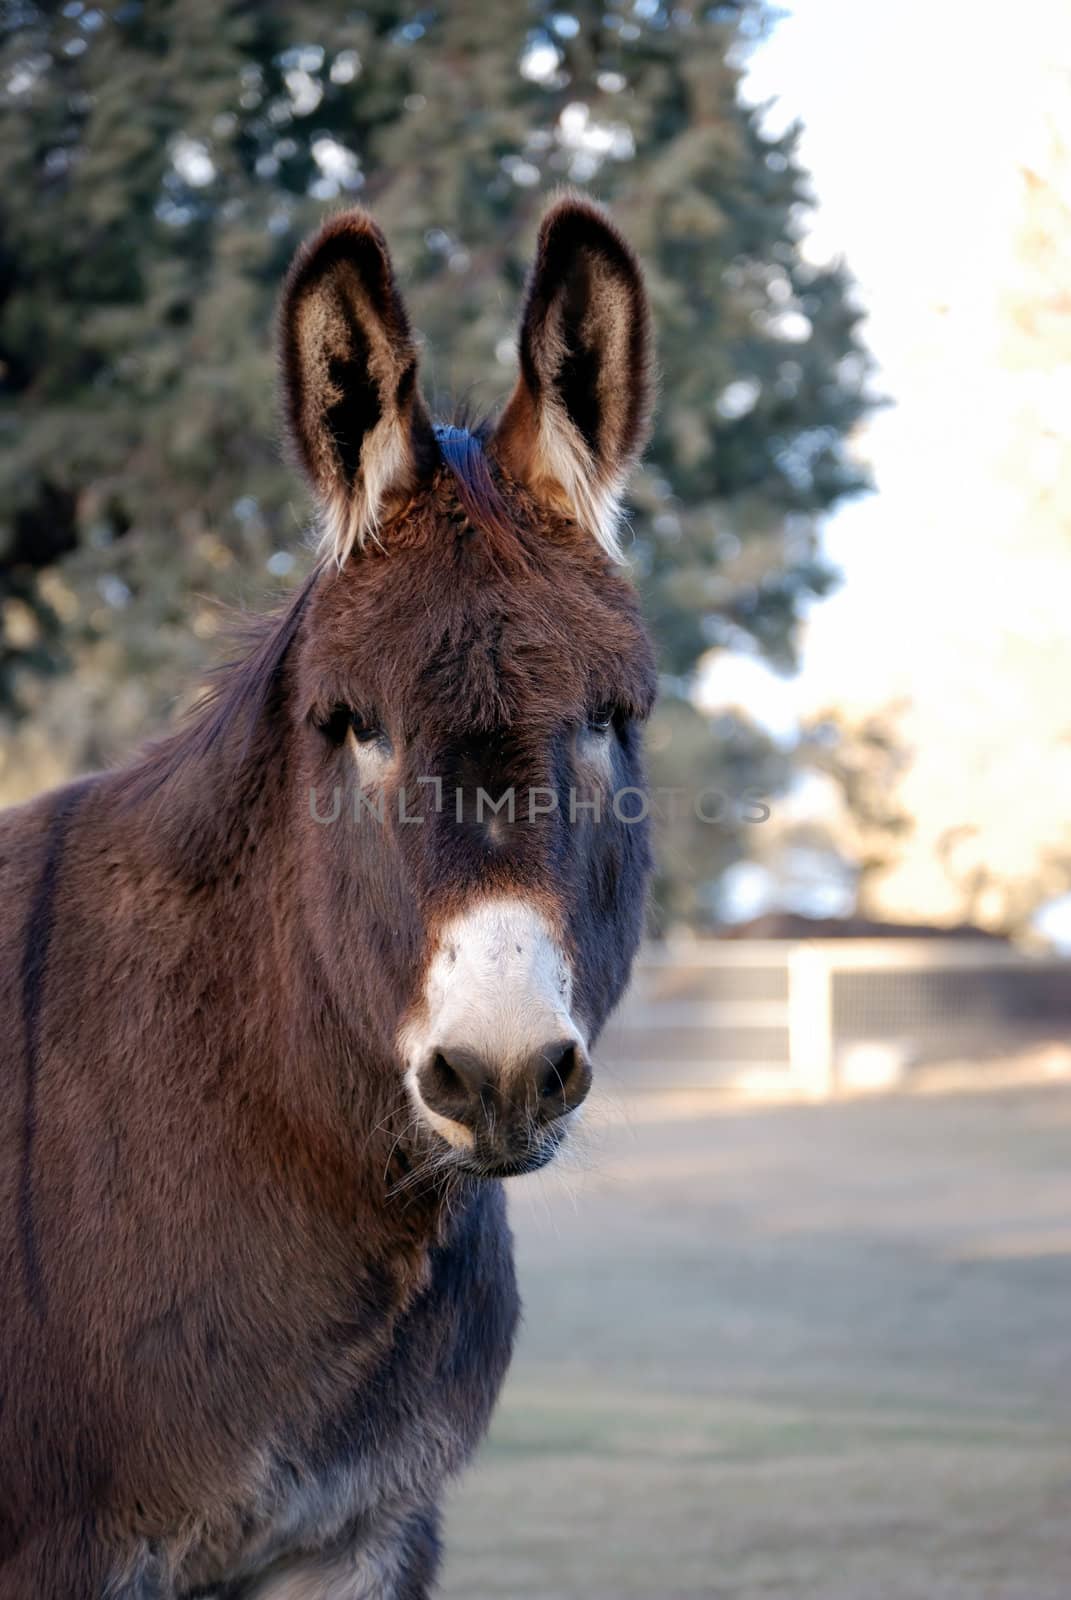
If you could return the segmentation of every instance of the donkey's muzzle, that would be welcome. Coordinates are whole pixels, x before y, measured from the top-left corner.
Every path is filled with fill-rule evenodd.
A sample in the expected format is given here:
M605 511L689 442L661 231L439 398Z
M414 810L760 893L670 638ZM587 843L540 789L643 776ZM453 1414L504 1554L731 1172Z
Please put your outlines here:
M545 1044L522 1063L504 1069L468 1049L455 1046L433 1049L417 1076L422 1101L436 1114L464 1127L472 1135L474 1152L482 1163L520 1171L540 1164L552 1154L556 1144L545 1137L552 1124L581 1105L592 1083L591 1066L578 1041L558 1039Z

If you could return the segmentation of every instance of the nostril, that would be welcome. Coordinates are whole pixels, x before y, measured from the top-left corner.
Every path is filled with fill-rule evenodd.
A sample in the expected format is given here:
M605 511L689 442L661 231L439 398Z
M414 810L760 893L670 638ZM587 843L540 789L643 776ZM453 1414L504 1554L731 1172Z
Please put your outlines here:
M576 1045L570 1043L563 1047L555 1046L543 1053L545 1071L539 1094L544 1098L567 1094L569 1083L578 1066Z
M583 1101L590 1087L591 1073L586 1056L575 1041L560 1041L543 1049L534 1059L532 1065L541 1106L541 1115L551 1120L573 1109Z
M428 1087L432 1092L445 1097L465 1096L466 1092L464 1083L461 1077L444 1054L436 1051L424 1075Z
M418 1076L420 1094L430 1109L453 1120L462 1121L470 1120L473 1112L482 1102L482 1097L489 1084L489 1075L485 1064L470 1052L452 1048L448 1051L436 1050L430 1054Z

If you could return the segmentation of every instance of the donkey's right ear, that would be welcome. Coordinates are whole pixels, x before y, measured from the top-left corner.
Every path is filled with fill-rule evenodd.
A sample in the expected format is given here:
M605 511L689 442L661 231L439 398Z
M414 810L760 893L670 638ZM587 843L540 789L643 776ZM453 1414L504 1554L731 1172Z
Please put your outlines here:
M653 388L650 316L641 270L631 250L600 207L577 195L557 201L543 220L520 331L518 381L491 444L506 470L585 527L610 555L620 558L615 525L625 479L646 440Z
M287 417L295 449L326 514L325 544L339 564L378 530L379 524L409 496L434 453L434 435L417 383L417 352L382 233L366 213L356 208L331 218L297 253L285 285L280 312L280 350Z

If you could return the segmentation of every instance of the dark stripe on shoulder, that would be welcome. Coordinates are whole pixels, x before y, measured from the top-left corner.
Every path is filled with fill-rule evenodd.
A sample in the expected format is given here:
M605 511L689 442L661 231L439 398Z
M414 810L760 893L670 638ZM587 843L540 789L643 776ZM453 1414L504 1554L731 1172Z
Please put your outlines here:
M40 1268L33 1207L33 1161L38 1118L37 1085L41 1039L41 1023L50 947L55 927L57 891L69 824L88 786L84 782L61 792L48 826L44 863L28 916L21 972L21 996L25 1073L21 1162L18 1204L18 1224L27 1291L38 1318L45 1318L46 1298Z

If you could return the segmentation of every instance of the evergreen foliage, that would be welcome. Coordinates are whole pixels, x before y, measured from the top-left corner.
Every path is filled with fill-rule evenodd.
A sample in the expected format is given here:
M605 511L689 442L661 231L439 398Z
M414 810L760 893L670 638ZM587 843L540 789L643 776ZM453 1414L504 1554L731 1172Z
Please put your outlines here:
M865 409L868 366L844 269L810 262L800 244L809 190L790 133L771 139L740 95L741 53L769 20L755 4L665 7L656 0L426 4L196 0L116 0L58 5L9 0L0 15L0 706L22 773L0 772L9 791L112 756L172 708L176 685L197 678L218 620L215 597L259 603L267 589L297 580L307 507L277 448L271 316L279 282L294 246L328 208L356 198L372 207L390 238L416 325L428 343L426 379L440 410L493 408L510 389L522 279L547 193L568 182L606 199L649 270L662 374L657 430L634 490L631 550L668 673L684 678L711 645L750 643L787 667L800 609L832 581L815 550L815 518L864 484L845 442Z

